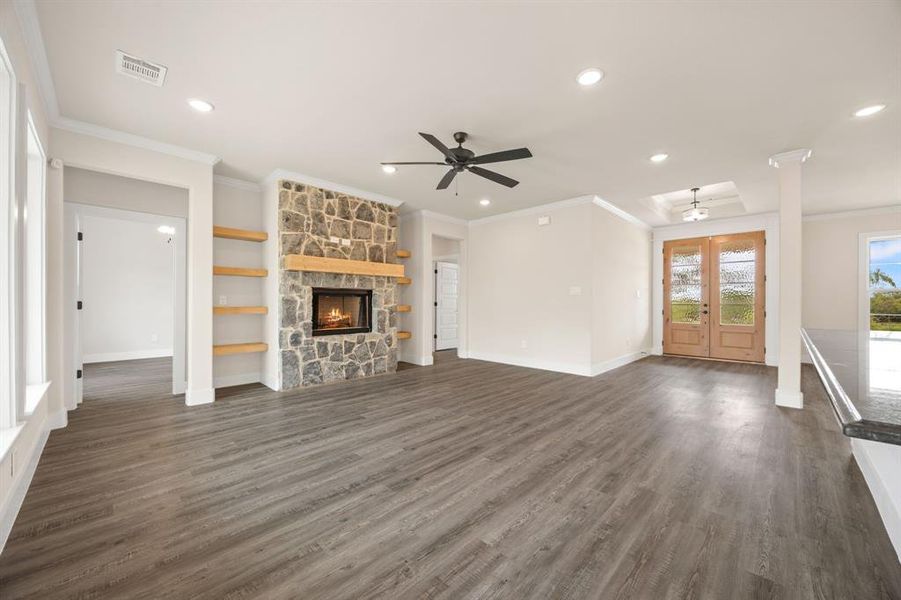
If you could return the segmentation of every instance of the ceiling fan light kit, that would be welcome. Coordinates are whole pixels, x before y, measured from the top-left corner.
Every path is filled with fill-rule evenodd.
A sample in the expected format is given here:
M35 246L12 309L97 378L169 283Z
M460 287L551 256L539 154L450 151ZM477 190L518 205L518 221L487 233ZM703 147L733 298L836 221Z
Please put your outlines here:
M477 165L522 159L532 157L531 152L526 148L521 148L491 153L478 156L471 150L462 147L469 135L464 132L457 132L453 134L454 139L458 146L450 149L433 135L420 132L419 135L444 155L444 162L381 162L383 168L404 165L437 165L451 167L441 179L435 189L441 190L446 189L458 174L467 171L504 186L511 188L515 187L519 182L502 174L483 168Z

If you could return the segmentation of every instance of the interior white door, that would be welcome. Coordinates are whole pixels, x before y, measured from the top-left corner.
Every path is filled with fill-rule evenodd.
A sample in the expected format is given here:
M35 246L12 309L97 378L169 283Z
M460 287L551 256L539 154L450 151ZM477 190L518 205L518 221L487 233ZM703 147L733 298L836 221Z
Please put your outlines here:
M458 305L459 273L458 264L437 261L435 269L436 282L435 289L436 304L435 317L435 350L441 350L457 347L458 329Z

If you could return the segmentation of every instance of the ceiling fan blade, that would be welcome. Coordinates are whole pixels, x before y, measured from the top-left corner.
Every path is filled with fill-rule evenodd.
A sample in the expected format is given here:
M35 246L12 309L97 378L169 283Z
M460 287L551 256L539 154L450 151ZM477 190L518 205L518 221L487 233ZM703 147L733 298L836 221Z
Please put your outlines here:
M457 169L450 169L440 181L436 189L439 190L446 189L450 184L453 180L457 173Z
M443 162L382 162L381 165L436 165L447 166L447 163Z
M433 135L425 133L419 132L419 135L440 151L442 152L442 154L453 162L456 162L457 160L454 154L439 140Z
M495 172L475 166L467 167L467 169L475 174L510 188L515 187L519 182L513 179Z
M529 158L533 156L527 148L520 148L518 149L502 151L478 156L468 161L468 164L482 164L499 162Z

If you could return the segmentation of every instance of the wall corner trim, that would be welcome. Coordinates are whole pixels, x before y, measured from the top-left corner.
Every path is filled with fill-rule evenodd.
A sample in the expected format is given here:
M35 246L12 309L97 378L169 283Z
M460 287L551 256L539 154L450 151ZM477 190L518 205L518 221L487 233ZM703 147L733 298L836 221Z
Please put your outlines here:
M803 409L803 393L800 392L781 390L777 388L775 392L775 403L777 406L797 409Z
M630 353L611 359L592 364L591 371L591 376L593 377L628 364L645 358L651 354L651 349L646 349Z
M610 212L616 216L624 220L645 230L649 231L652 229L650 225L624 210L604 200L598 196L594 196L592 202L596 205Z
M209 389L202 389L192 390L190 389L185 392L185 404L188 406L196 406L206 404L212 404L215 399L215 390L211 388Z
M40 26L35 0L16 0L14 4L17 17L24 39L27 52L38 83L39 92L47 114L48 122L58 120L60 115L58 101Z

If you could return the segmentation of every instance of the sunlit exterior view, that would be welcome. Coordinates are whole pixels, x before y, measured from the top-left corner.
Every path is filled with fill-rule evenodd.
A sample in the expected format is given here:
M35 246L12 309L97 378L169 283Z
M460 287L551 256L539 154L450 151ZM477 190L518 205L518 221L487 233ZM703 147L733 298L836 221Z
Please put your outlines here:
M901 283L901 236L891 238L871 240L869 244L869 287L870 309L870 331L880 331L901 332Z

